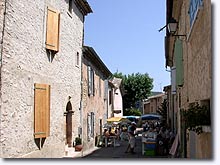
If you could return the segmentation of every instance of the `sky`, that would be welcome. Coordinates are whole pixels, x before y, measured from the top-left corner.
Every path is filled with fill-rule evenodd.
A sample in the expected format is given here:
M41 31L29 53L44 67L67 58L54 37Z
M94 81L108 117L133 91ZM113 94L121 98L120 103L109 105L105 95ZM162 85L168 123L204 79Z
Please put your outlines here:
M158 30L165 25L166 15L165 7L166 7L165 0L113 0L88 0L88 1L93 11L94 12L86 16L85 23L85 45L93 47L93 48L108 68L112 73L121 72L126 75L138 72L142 74L148 73L149 77L153 78L154 82L153 83L154 86L153 91L163 91L163 87L170 84L170 73L166 71L165 62L164 44L165 30L160 32Z

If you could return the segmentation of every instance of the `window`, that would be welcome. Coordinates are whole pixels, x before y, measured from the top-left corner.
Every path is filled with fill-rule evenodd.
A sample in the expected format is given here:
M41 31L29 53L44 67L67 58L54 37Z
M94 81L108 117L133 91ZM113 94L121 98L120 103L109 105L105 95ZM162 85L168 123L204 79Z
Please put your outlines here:
M92 68L90 67L92 66L88 66L88 95L90 96L94 96L95 95L95 91L94 86L95 88L94 83L94 72Z
M190 18L190 27L191 27L193 23L196 18L197 13L199 9L203 4L203 0L190 0L189 13L188 11Z
M45 138L49 136L50 128L50 85L44 84L35 84L34 101L34 137L37 138Z
M47 10L47 21L46 38L46 49L56 51L56 53L59 49L59 34L60 18L60 13L57 11L48 7Z
M92 113L88 113L87 118L87 124L88 122L87 129L88 140L89 142L91 138L94 138L94 128L95 116L94 112L90 112Z
M69 7L68 5L68 10L72 15L73 5L73 0L69 0L69 5L68 3Z
M79 62L80 60L79 56L79 52L77 52L76 57L76 66L79 66Z

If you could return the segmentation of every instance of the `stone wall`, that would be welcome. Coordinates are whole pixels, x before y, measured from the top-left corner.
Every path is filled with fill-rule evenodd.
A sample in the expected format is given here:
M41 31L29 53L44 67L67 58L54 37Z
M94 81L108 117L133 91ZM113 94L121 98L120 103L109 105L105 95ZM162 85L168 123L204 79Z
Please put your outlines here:
M73 6L74 13L68 14L68 3L65 1L46 0L26 1L19 0L15 1L11 0L7 0L7 11L5 20L4 39L3 47L1 77L2 81L1 98L1 139L0 139L2 150L1 157L61 157L64 155L65 141L65 118L64 113L66 110L66 105L68 101L68 97L71 96L71 101L74 113L73 118L73 137L78 135L78 127L80 124L80 115L79 111L80 105L80 94L81 66L76 66L76 55L78 51L81 58L81 50L83 38L83 17L75 6ZM50 136L45 141L42 149L40 151L34 141L34 83L51 84L50 111ZM54 8L60 12L60 47L59 52L54 55L50 61L50 55L46 52L45 45L47 6ZM2 16L0 18L2 23Z

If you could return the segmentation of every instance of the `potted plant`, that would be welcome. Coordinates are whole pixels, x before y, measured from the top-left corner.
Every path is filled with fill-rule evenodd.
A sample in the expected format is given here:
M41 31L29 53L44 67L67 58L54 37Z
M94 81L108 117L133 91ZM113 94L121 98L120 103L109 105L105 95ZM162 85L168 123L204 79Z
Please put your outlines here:
M186 127L189 131L193 131L197 133L198 134L202 133L203 131L202 127L205 126L210 126L211 124L211 120L210 111L208 107L206 106L201 106L197 103L198 104L192 105L190 106L188 110L184 112L184 116Z
M76 137L75 140L75 151L81 151L82 149L82 139L80 137Z

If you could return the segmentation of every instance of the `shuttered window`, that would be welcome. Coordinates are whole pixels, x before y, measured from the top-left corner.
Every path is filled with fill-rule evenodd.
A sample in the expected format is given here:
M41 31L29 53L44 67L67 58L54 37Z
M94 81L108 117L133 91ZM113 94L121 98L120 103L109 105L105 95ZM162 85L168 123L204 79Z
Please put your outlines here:
M37 138L44 138L49 136L50 130L50 85L44 84L35 84L34 101L34 137Z
M175 66L171 68L171 90L172 94L176 94L176 67Z
M92 68L90 67L92 66L88 66L88 95L90 96L94 96L95 95L95 91L94 76L94 72Z
M203 5L203 0L190 0L189 13L188 11L190 18L190 25L191 27L193 23L196 18L196 16L198 12L198 11Z
M87 125L88 123L87 127L87 131L88 141L90 141L92 137L93 139L94 137L94 133L95 135L94 131L95 117L95 116L94 112L90 112L89 114L88 112L87 119Z
M46 38L46 48L50 50L57 51L59 51L59 34L60 18L60 13L57 11L48 7L47 10L47 21Z

